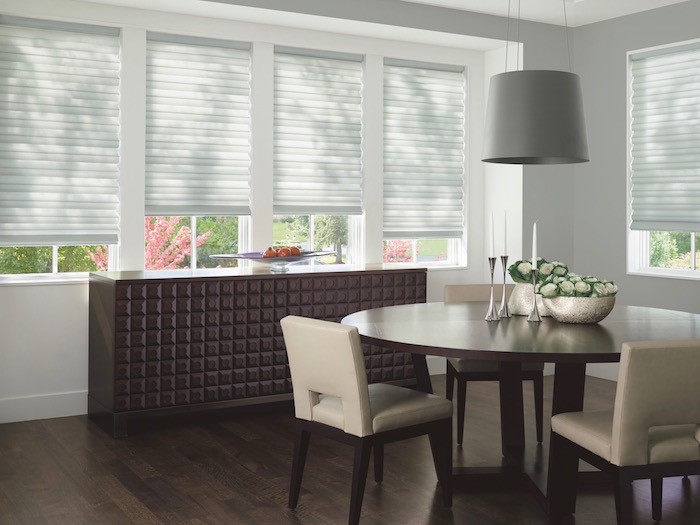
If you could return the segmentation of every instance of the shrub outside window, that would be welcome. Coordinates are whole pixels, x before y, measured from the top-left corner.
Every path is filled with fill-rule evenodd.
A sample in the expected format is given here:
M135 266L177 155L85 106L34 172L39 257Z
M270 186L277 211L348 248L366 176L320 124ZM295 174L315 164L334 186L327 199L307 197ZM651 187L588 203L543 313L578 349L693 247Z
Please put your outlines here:
M287 216L275 216L273 223L273 242L275 246L297 246L303 251L330 251L335 253L314 259L325 264L336 264L347 263L349 258L348 248L349 238L349 216L331 215L289 215Z

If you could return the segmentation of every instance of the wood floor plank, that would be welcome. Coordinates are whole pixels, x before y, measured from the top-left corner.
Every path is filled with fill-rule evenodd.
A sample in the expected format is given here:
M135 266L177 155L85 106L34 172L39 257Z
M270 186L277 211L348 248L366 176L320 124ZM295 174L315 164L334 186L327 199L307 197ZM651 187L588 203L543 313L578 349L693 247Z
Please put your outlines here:
M89 524L288 525L334 525L347 523L353 455L350 448L321 437L312 436L298 507L294 511L286 508L292 455L294 418L290 412L222 415L212 419L196 418L176 424L145 425L126 439L113 439L83 416L0 425L0 525ZM456 488L452 509L443 508L427 438L420 438L386 445L384 482L379 485L368 479L362 510L362 525L452 525L460 522L475 525L545 525L548 520L535 500L523 489ZM501 460L497 383L480 382L469 384L464 446L453 448L454 465L497 465ZM664 481L663 525L697 525L700 521L700 476L693 476L687 484L679 478ZM613 496L609 489L581 489L577 507L575 525L614 525L615 519ZM545 467L549 428L546 423L544 446L536 447L531 385L525 384L526 463ZM598 409L612 406L615 383L588 378L585 408ZM652 524L649 483L634 482L636 524ZM552 381L550 376L545 381L545 413L550 410ZM444 383L439 377L434 383L435 392L444 394Z

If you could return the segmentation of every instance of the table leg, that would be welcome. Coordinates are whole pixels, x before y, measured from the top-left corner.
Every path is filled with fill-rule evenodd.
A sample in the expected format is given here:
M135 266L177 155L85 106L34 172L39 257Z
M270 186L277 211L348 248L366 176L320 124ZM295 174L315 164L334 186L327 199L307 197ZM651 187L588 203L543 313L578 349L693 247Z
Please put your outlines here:
M504 458L521 462L524 456L525 444L524 417L522 382L522 364L518 362L511 362L501 361L499 365L500 375L500 403L502 450Z
M585 384L585 377L586 363L557 363L555 366L555 372L553 398L552 415L567 412L581 411L583 407Z
M556 520L574 513L575 509L579 459L575 454L570 453L569 449L558 435L551 433L550 438L550 449L548 466L547 497L549 514ZM583 407L585 386L585 363L556 363L555 368L552 415L567 412L581 411ZM556 493L558 497L552 497ZM556 481L557 485L552 484Z
M416 377L418 390L428 393L433 393L432 385L425 355L421 354L411 354L414 371Z

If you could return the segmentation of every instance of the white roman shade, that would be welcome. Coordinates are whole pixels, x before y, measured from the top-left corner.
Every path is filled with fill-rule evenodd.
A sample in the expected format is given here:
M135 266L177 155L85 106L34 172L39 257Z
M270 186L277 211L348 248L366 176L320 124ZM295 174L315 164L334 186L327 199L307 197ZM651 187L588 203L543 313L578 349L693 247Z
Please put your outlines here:
M0 174L0 246L37 245L82 245L118 243L119 193L119 34L117 30L78 25L45 23L0 16Z
M362 69L361 56L329 54L319 55L303 51L277 48L275 53L274 94L274 162L273 205L274 213L280 215L304 215L309 214L346 215L362 213L362 178L361 107Z
M700 44L696 44L631 55L632 90L631 107L631 186L632 230L700 232Z
M465 83L463 68L428 64L413 63L384 59L384 237L390 239L461 238L463 233L463 218Z
M250 53L248 46L226 42L149 33L147 46L146 215L250 215Z

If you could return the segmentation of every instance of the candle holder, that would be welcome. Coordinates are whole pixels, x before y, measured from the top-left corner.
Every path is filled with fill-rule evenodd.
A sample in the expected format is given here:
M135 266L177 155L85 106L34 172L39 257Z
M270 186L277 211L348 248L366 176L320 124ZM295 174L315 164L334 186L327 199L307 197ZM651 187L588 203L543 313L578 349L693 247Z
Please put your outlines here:
M531 271L532 275L533 293L533 303L532 310L528 316L527 320L530 322L541 322L542 320L537 307L537 296L535 288L537 281L537 275L538 271L535 267Z
M501 304L499 309L498 314L500 318L510 318L511 315L508 309L506 293L506 271L508 258L508 254L500 256L502 264L503 270L503 282Z
M489 264L490 270L491 281L490 288L490 298L488 310L485 319L487 321L499 321L500 319L499 315L496 309L494 301L494 273L496 261L496 257L488 257Z

